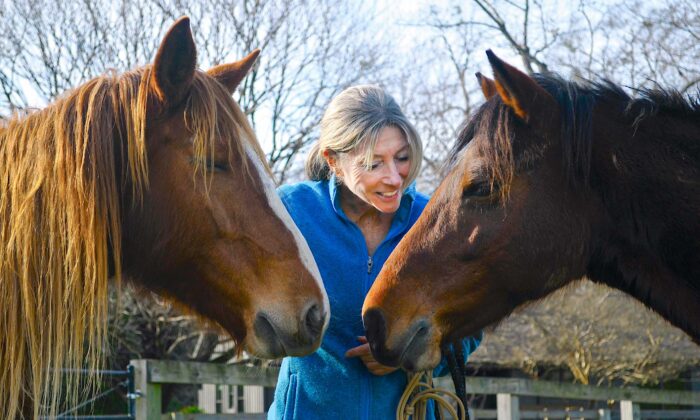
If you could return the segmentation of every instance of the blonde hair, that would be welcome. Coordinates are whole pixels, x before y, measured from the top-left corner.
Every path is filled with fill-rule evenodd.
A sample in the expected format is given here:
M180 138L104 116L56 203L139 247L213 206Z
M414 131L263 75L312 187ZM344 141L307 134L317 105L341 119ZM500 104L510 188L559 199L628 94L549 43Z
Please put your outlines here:
M413 183L420 170L423 156L422 142L416 130L403 113L396 101L379 86L371 85L360 85L346 89L332 100L322 118L319 139L312 149L307 159L305 168L307 176L312 180L330 179L331 171L323 155L324 150L339 153L345 153L357 150L365 150L366 154L365 161L368 166L372 163L374 149L381 129L391 125L402 131L409 145L410 169L403 188Z

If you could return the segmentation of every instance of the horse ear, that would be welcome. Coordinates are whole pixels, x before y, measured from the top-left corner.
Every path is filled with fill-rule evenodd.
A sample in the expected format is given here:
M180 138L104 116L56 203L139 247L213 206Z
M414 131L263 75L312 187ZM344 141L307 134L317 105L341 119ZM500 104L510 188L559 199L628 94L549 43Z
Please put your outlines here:
M487 100L491 98L497 94L497 89L494 81L491 79L478 72L474 75L476 75L478 81L484 95Z
M512 66L506 63L496 56L491 50L487 50L486 53L494 74L495 79L494 84L497 92L505 104L511 108L517 116L527 122L530 121L532 114L541 113L535 117L540 118L551 117L553 110L557 110L557 104L554 98L531 77Z
M260 53L260 49L256 49L249 54L249 55L242 59L233 63L219 65L214 67L207 71L208 74L216 79L220 83L226 87L230 93L233 93L236 88L247 74L255 63Z
M171 27L161 43L154 61L151 82L153 88L161 102L168 107L178 106L188 93L193 80L196 64L196 49L190 27L190 21L188 17L182 17Z

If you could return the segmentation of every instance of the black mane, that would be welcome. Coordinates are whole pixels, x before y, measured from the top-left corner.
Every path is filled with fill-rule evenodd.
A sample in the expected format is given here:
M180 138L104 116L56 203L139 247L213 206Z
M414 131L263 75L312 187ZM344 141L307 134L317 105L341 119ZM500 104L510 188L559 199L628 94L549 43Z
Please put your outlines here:
M591 145L591 122L592 110L596 103L602 102L617 105L621 116L631 125L637 125L645 118L664 115L679 118L700 118L700 93L694 97L682 95L678 90L657 88L649 89L634 89L638 97L632 97L620 86L608 80L576 82L566 80L555 74L534 74L535 81L554 97L558 104L561 114L561 136L563 155L563 163L571 180L587 184L590 173ZM504 124L510 127L516 120L507 106L497 96L479 107L464 124L445 164L446 171L456 164L462 152L477 133L485 129L492 133L493 147L512 147L512 138L499 138L513 131L502 128Z

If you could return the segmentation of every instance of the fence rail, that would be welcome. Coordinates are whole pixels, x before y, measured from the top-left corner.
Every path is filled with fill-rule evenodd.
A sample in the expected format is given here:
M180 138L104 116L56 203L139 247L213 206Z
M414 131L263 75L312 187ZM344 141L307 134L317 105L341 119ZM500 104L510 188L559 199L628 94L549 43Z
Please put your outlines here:
M668 411L650 410L641 412L638 404L666 404L679 406L700 407L700 392L656 390L631 387L601 387L564 383L512 378L468 377L467 388L470 394L497 395L497 410L478 410L474 412L477 418L496 418L500 420L513 420L523 418L564 418L556 409L543 414L531 411L521 412L519 408L519 397L524 396L594 401L619 401L620 420L634 420L664 415L668 418L700 418L700 410L676 410L683 413L677 417ZM217 364L140 359L131 361L134 371L137 398L136 403L136 420L146 420L161 419L161 385L165 383L194 384L243 385L275 386L279 369L226 364ZM571 418L591 418L610 419L610 410L589 410L585 412L567 412ZM452 385L447 378L437 378L436 385L450 389ZM169 418L211 418L215 417L177 415ZM242 419L247 418L237 415L217 418Z

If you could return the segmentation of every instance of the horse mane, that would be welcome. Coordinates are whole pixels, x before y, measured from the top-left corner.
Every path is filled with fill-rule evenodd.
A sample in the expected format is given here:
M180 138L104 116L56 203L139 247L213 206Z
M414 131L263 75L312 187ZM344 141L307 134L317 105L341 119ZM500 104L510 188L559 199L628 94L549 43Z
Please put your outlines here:
M700 94L695 97L685 96L676 90L657 88L634 90L640 96L633 98L618 85L606 79L597 82L585 81L581 84L566 80L555 74L536 74L532 76L537 83L550 93L558 103L561 115L560 138L562 149L563 166L570 182L588 186L590 175L592 138L592 110L595 105L603 102L615 105L621 118L636 128L644 119L656 116L665 116L695 120L700 116ZM458 163L465 148L478 133L490 133L490 141L479 142L480 149L489 165L487 169L491 185L498 184L502 196L507 197L510 184L517 165L529 163L515 161L513 151L513 124L523 124L497 95L477 109L463 126L445 164L444 171L449 171ZM700 161L700 144L694 144L696 158Z
M101 366L106 332L108 278L111 270L117 282L121 281L121 194L132 194L136 203L148 187L148 171L146 143L147 108L151 70L149 66L119 75L111 73L100 76L71 91L43 110L19 113L0 123L0 244L0 329L4 337L0 340L0 413L10 418L56 414L66 404L73 406L80 396L95 391L97 380L93 375L82 376L80 369L94 370ZM264 155L246 118L224 87L203 72L197 71L184 111L186 124L194 132L193 147L195 156L205 157L214 153L214 141L225 134L240 140L231 144L244 156L248 146L265 162ZM195 172L207 173L201 159L195 159Z

